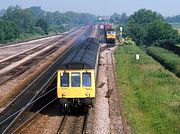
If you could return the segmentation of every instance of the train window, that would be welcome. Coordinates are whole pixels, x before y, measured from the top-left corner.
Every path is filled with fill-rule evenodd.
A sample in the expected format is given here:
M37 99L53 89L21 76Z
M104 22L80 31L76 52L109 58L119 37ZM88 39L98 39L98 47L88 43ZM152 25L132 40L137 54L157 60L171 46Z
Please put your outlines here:
M114 31L112 31L112 34L116 34L116 32Z
M61 73L61 87L69 87L69 73Z
M91 73L86 73L88 72L82 74L82 85L86 87L91 87Z
M80 73L71 73L71 86L74 87L80 87Z
M111 32L109 31L107 31L107 34L111 34Z

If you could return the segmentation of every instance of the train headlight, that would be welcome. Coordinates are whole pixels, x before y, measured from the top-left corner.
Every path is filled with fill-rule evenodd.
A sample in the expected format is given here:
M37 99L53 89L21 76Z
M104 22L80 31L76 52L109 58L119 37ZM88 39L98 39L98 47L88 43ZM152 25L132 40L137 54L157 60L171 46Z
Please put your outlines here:
M65 91L63 94L62 92L62 96L66 96L66 95Z
M90 97L90 93L86 92L85 95L88 97Z

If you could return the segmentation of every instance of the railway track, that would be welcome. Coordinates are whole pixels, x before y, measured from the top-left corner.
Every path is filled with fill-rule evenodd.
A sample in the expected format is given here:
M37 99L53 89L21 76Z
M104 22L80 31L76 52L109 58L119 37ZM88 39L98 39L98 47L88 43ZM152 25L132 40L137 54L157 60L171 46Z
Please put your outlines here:
M30 103L25 107L24 107L17 111L13 114L9 116L9 117L5 119L1 122L0 123L1 129L2 133L6 133L8 130L8 133L16 133L22 128L29 122L39 113L48 106L50 105L57 100L56 95L56 88L52 88L52 89L48 91ZM18 115L20 112L21 114L18 118L14 118L14 116ZM13 125L9 125L13 122L15 122L17 123Z
M13 63L18 61L29 55L30 55L36 52L41 50L46 47L56 42L64 37L65 36L61 36L59 37L58 37L54 39L44 43L40 45L37 45L37 46L30 49L26 51L11 57L1 61L0 64L1 62L0 66L0 70L1 70L6 67ZM2 74L2 71L1 72Z
M61 44L62 46L64 43L63 41L62 43L58 43L56 46L50 48L50 49L47 50L35 57L31 59L29 59L22 64L2 74L0 74L1 79L0 81L0 85L1 85L19 76L29 69L33 66L37 64L40 60L56 51L58 48L59 50L59 46L57 46L57 45Z
M12 50L18 50L16 49L23 50L25 49L23 49L24 47L28 48L32 48L33 46L37 46L37 45L45 43L50 41L51 40L52 40L61 36L67 35L78 29L78 27L76 27L72 29L71 30L60 34L55 35L51 36L53 35L49 35L47 36L34 39L32 39L14 43L4 44L2 45L1 43L0 50L0 52L2 52L1 50L6 51L8 47L9 49L10 47L14 49ZM13 54L15 54L19 52L17 51L14 52L16 53L6 54L4 56L4 52L3 54L1 54L0 58L0 62L4 61L5 60L10 58L8 57L13 57ZM21 52L23 51L19 51ZM28 46L30 47L27 47Z
M58 130L57 133L58 134L65 134L63 133L70 134L84 134L86 130L85 130L87 123L87 121L88 113L86 113L83 115L74 116L64 115Z
M60 40L61 41L65 38L70 36L76 33L78 29L79 28L74 28L76 29L73 29L65 34L62 34L56 37L51 36L54 38L52 38L50 37L46 39L42 40L37 40L37 41L35 40L29 43L26 42L13 45L3 46L5 47L0 47L0 50L7 51L9 51L5 49L7 48L11 48L17 53L15 54L7 55L5 59L5 56L4 58L0 60L1 65L0 66L0 70L10 64L19 60L20 59L24 58L27 55L29 55L46 47ZM20 50L20 52L16 52L16 50ZM18 48L18 46L21 46L22 48ZM23 48L25 47L27 47L27 49ZM3 56L2 54L1 56Z
M87 122L88 118L88 112L85 113L73 114L74 113L69 114L59 115L59 128L58 126L56 130L54 130L55 133L60 134L68 133L71 134L71 133L76 134L82 134L86 133ZM24 129L29 130L29 128L28 128L31 123L32 122L36 119L38 119L38 117L37 117L39 113L44 113L42 112L47 111L48 107L52 107L52 105L58 105L58 103L57 98L45 100L44 104L40 103L38 108L37 106L28 111L24 113L21 119L19 119L13 127L11 127L9 132L14 133L18 133L16 134L23 133L24 133ZM50 111L48 112L46 112L46 114L49 113L49 114L53 112ZM36 129L35 133L37 131ZM48 130L51 131L53 130ZM49 127L48 129L50 129ZM34 112L31 112L32 111ZM59 112L60 114L60 111Z
M38 98L41 94L45 92L47 88L52 82L56 77L56 72L59 66L62 62L72 50L72 49L76 47L83 41L88 37L92 30L89 26L78 38L74 43L74 45L73 45L66 50L65 53L64 53L50 66L37 78L27 87L10 103L7 105L1 113L0 116L0 122L2 123L0 128L2 133L6 133L10 131L10 129L22 115L25 111L29 109L30 106L28 105ZM10 115L12 121L5 125L3 124L6 119L10 117ZM12 115L18 111L20 110L20 112L19 112L13 116L11 116Z
M36 64L41 60L45 58L44 57L48 56L57 50L65 44L69 38L71 38L76 34L80 32L81 31L73 31L72 33L66 36L62 36L48 42L43 44L43 45L36 47L24 53L22 53L20 54L10 58L2 62L1 61L0 70L0 78L1 76L0 85L1 85L14 78L20 75L26 71L26 70L30 68Z

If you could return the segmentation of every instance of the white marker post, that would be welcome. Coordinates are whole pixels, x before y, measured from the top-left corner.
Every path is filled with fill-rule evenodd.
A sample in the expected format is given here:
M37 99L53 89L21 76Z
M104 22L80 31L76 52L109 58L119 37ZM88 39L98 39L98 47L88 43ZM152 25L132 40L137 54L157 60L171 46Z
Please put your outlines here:
M138 60L139 60L140 57L139 54L136 54L135 56L137 61Z
M122 40L122 33L123 29L124 28L120 27L120 33L119 38L121 42Z

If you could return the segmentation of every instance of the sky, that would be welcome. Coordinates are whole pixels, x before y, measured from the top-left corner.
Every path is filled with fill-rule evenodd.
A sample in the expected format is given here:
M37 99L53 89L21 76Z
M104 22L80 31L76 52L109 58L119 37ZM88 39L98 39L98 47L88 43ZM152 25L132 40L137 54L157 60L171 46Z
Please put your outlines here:
M134 13L133 12L138 10L139 9L143 8L150 9L156 11L164 16L170 16L179 15L180 13L180 0L0 0L0 9L5 9L10 6L19 5L23 8L26 8L32 6L41 6L43 10L52 11L58 11L62 12L71 11L79 12L90 13L97 15L111 15L116 12L119 13L125 12L129 15Z

